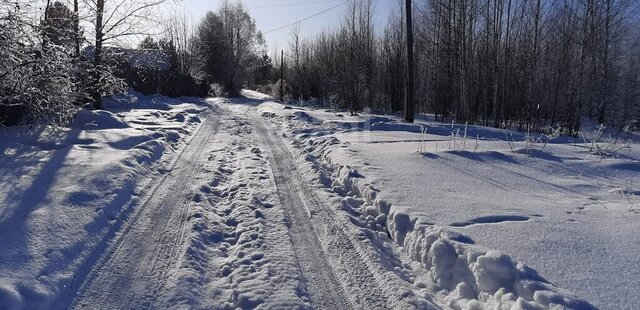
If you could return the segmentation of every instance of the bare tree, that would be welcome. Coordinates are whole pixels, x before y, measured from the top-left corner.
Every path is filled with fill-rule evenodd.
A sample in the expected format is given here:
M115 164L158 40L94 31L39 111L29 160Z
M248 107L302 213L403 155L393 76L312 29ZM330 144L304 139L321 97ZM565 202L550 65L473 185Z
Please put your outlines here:
M125 39L132 36L141 36L151 34L158 21L154 16L153 9L162 4L165 0L94 0L85 0L84 4L94 25L94 49L93 62L95 67L94 71L92 97L95 109L102 109L102 96L107 95L109 91L108 82L109 69L104 63L104 45L113 42L120 42Z
M195 40L197 45L198 55L202 61L202 71L210 81L221 84L227 92L234 94L238 92L243 84L250 80L250 75L256 64L260 62L261 56L267 53L262 35L257 29L254 19L250 16L244 7L240 2L232 4L228 1L224 1L216 13L208 12L198 28Z
M580 119L586 116L600 122L622 127L637 120L637 63L634 50L640 33L639 6L630 0L443 0L417 0L415 21L416 35L416 96L419 108L442 119L526 130L547 130L552 126L567 134L576 134L580 127ZM291 75L304 76L309 85L304 89L324 88L323 96L335 97L353 112L365 105L384 111L400 111L404 91L403 52L404 41L402 1L397 1L396 12L390 15L388 23L378 37L372 36L369 11L371 2L354 0L347 8L342 25L335 32L326 32L312 41L299 40L291 54L301 54L299 65L293 66ZM320 72L318 81L307 78L313 70ZM305 50L307 45L312 50L307 58Z
M195 26L189 22L188 18L184 15L175 15L164 22L166 28L164 36L165 39L170 42L175 49L176 64L179 73L196 75L195 67L196 53L193 37L195 36Z

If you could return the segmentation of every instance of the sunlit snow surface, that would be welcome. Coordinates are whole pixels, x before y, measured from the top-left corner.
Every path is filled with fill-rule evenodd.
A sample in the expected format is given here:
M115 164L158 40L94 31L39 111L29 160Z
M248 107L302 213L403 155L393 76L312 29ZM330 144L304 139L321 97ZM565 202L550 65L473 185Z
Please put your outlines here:
M130 93L120 98L105 100L106 111L81 111L73 123L64 128L35 128L13 127L0 129L0 309L28 309L49 308L75 277L93 263L90 259L91 254L105 247L106 236L119 227L121 221L139 202L139 198L149 188L151 177L161 174L161 169L182 146L184 138L200 124L200 113L205 111L200 99L190 98L174 99Z
M236 308L313 308L314 300L295 252L307 249L292 238L290 208L304 208L319 247L314 254L325 255L335 281L354 307L372 309L384 302L390 308L518 309L575 308L633 309L639 302L640 252L640 172L638 138L614 157L593 154L583 138L557 137L526 150L525 134L479 127L438 123L426 116L415 124L404 123L396 116L362 114L355 116L329 110L285 106L264 95L245 90L243 99L168 98L131 93L106 101L107 111L83 111L68 128L0 128L0 309L39 309L68 304L76 294L82 300L74 306L95 309L137 302L138 294L128 291L100 292L101 285L120 270L137 270L124 265L131 255L113 254L116 269L98 273L98 257L126 234L130 238L144 236L134 228L123 232L123 228L164 177L180 181L186 192L169 194L185 212L179 226L157 228L181 236L175 248L161 248L173 261L157 280L154 276L127 285L144 292L144 281L164 280L161 291L150 297L155 308L231 309ZM282 180L273 172L288 166L301 186L287 188L295 193L282 193ZM316 199L315 206L283 206L283 198L293 194ZM181 152L192 147L194 138L204 153L188 152L192 161L179 162ZM91 287L78 294L74 285L97 272ZM276 168L272 149L281 145L283 154ZM266 144L265 130L272 140L283 139L285 144ZM121 249L132 249L136 244L125 240ZM218 128L210 136L200 128ZM146 262L128 261L144 267Z
M348 205L345 209L364 227L380 230L380 224L385 226L394 242L402 247L404 258L422 271L412 280L417 290L426 296L436 291L441 303L455 308L478 307L490 308L563 305L573 308L590 308L582 299L600 308L631 309L640 302L638 294L640 270L640 148L636 142L613 158L594 155L582 138L559 137L534 145L531 153L526 150L525 134L475 126L466 126L467 136L464 140L465 126L438 123L426 117L414 124L403 123L399 117L372 115L349 116L348 112L286 106L273 102L260 105L261 114L278 125L308 164L309 171L316 174L315 179L325 187L344 191L345 201L350 197L366 199L365 207ZM319 166L330 166L331 173Z

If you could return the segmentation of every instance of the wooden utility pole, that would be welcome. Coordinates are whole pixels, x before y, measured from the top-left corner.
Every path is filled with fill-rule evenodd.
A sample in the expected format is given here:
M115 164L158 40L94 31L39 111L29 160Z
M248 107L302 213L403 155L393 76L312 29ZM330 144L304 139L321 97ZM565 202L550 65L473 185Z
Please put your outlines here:
M406 0L406 14L407 36L407 80L405 100L404 113L405 121L410 122L414 122L415 111L414 90L414 80L415 76L414 69L413 33L412 18L412 7L411 0Z
M283 86L284 82L284 50L281 50L281 64L280 89L280 98L281 102L284 102L283 98L284 96Z

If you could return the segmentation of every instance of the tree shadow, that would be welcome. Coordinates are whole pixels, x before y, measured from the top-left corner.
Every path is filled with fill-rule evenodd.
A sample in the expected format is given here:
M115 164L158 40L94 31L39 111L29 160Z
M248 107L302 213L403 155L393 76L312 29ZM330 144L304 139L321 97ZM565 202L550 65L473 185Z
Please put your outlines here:
M85 282L93 269L101 269L108 261L104 259L109 247L114 240L117 234L133 213L140 202L137 198L132 199L135 186L134 182L128 182L126 187L116 190L110 201L102 208L107 214L94 216L92 221L83 226L89 239L82 238L63 250L68 262L80 258L77 267L73 270L67 283L60 287L61 291L50 309L68 309L73 303L78 291ZM57 265L53 262L49 262L40 272L40 274L55 273L65 269L66 265ZM130 287L134 279L130 277L122 277L127 280L120 283L124 287ZM94 244L90 240L97 240Z
M46 198L50 191L50 189L55 182L57 174L67 157L72 148L73 142L77 140L82 130L80 129L73 129L67 133L63 141L58 145L62 147L53 148L53 153L51 157L44 164L30 186L25 190L21 192L18 190L8 195L3 202L6 211L0 216L0 244L3 244L3 251L0 251L0 260L10 262L15 266L20 263L27 263L30 253L26 246L29 236L27 224L33 212L46 205ZM16 179L22 175L15 175ZM46 147L44 149L52 150Z
M486 162L499 161L505 162L513 164L520 164L516 159L511 156L505 154L497 151L488 151L478 152L462 151L448 150L443 153L451 154L471 160L482 162Z

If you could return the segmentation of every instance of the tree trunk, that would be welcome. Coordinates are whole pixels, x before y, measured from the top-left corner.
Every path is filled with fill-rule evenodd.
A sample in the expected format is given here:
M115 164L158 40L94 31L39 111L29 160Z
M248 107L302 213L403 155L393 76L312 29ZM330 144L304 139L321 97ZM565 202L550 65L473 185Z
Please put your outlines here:
M102 84L101 86L102 80L101 72L103 48L103 26L104 0L97 0L96 11L96 29L95 40L94 63L94 81L92 98L93 100L93 105L95 109L102 109L102 96L101 92Z
M78 58L80 55L80 46L79 15L79 11L78 0L74 0L74 34L75 52L74 57Z

